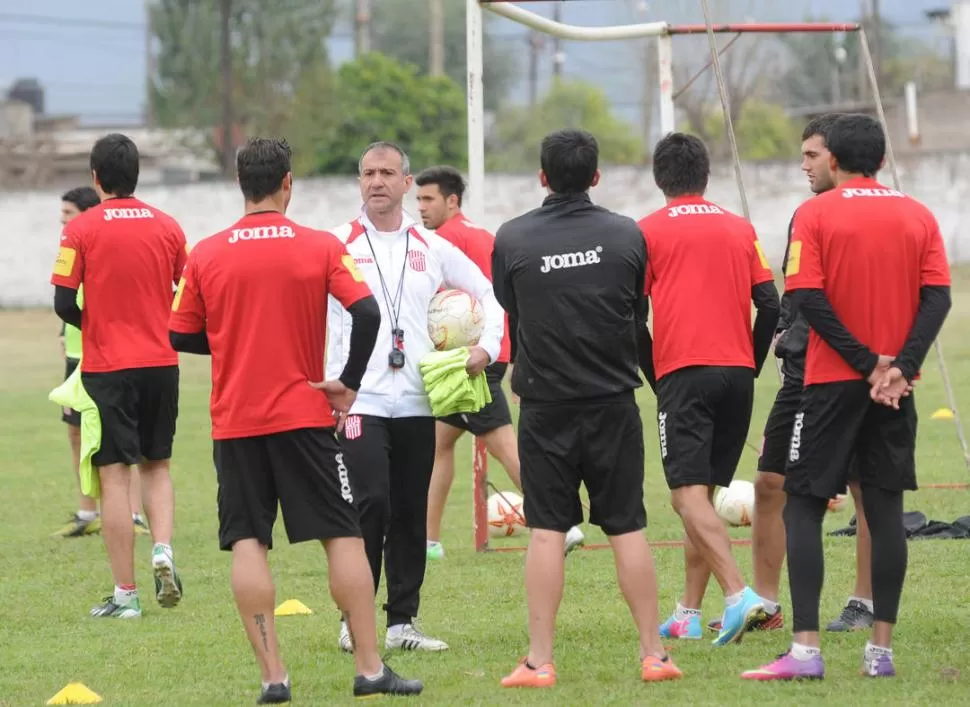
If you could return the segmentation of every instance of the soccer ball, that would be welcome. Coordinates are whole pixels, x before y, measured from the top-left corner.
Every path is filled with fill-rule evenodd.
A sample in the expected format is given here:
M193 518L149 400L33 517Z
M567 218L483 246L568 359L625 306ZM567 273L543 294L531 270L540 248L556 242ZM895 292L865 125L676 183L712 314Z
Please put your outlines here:
M751 482L743 480L735 480L726 488L721 488L715 493L714 506L718 516L728 524L737 527L750 525L754 510L755 498L754 486Z
M487 501L489 535L494 538L518 536L525 531L525 520L522 508L523 500L520 496L512 492L493 493Z
M436 294L431 301L428 312L428 333L435 348L440 351L476 345L481 335L484 321L484 311L478 300L467 292L455 289L446 289Z

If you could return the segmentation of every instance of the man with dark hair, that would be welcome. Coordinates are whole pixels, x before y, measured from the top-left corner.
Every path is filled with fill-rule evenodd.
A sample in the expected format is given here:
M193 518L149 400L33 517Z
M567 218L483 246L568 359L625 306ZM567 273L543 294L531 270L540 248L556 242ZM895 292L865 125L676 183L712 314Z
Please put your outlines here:
M866 115L841 116L826 133L835 188L805 203L796 214L786 266L786 289L812 329L806 358L805 387L791 438L785 482L787 498L784 514L794 625L792 648L776 661L742 675L745 679L778 680L825 677L819 637L819 602L823 580L822 524L829 499L846 486L850 458L856 456L862 499L872 543L873 628L863 656L863 673L874 678L895 676L891 645L907 565L907 543L903 520L903 491L916 489L915 452L917 417L910 388L951 307L949 268L937 221L923 204L874 180L885 159L886 138L878 122Z
M178 411L179 374L178 355L169 344L167 322L175 284L181 276L188 250L184 233L173 218L133 196L139 176L139 154L134 142L122 134L110 134L96 141L89 158L95 187L102 202L70 221L63 234L51 281L55 286L54 309L62 320L82 330L83 357L80 365L82 385L98 410L102 430L99 448L91 460L100 486L102 527L115 585L113 595L91 611L93 617L135 618L141 616L141 605L135 583L132 522L129 506L131 465L139 464L153 542L152 563L157 601L164 608L176 607L182 595L181 581L175 569L171 545L174 516L174 495L169 468ZM83 311L78 306L78 291L83 283L85 304Z
M426 569L428 494L435 456L435 422L418 364L434 348L428 332L428 311L432 299L443 286L464 290L481 302L486 317L478 345L470 347L466 370L471 376L483 372L500 354L505 319L487 278L466 255L441 237L420 227L403 209L403 199L413 183L408 156L399 145L381 141L367 146L359 161L361 195L364 203L358 218L332 230L348 250L377 299L382 315L379 343L369 360L358 396L340 434L361 515L361 528L376 590L379 585L383 564L387 575L387 626L386 649L444 651L448 643L424 634L415 626ZM328 378L335 378L347 360L348 315L341 303L331 296L327 361ZM354 650L346 622L342 622L338 643L345 652Z
M275 589L267 560L279 504L290 543L321 540L328 559L331 594L348 619L356 645L354 695L418 694L422 683L403 680L381 662L377 649L373 589L346 463L335 434L354 400L380 327L380 312L375 299L343 245L332 234L303 227L284 216L292 195L291 153L286 141L252 138L237 154L238 183L245 199L245 215L229 228L201 241L191 252L171 310L171 344L179 351L212 356L213 385L211 406L213 449L218 485L220 549L232 552L232 586L236 603L263 676L260 704L290 702L290 681L280 656L274 621ZM339 377L323 381L327 301L331 294L346 306L352 321L348 359Z
M84 494L80 489L81 430L81 416L79 411L66 407L62 409L62 421L66 424L72 453L72 467L79 487L78 498L78 508L66 525L52 535L56 537L79 537L100 533L101 522L97 508L97 499ZM88 186L79 186L69 190L61 196L60 221L63 228L84 211L100 203L100 198L95 190ZM81 330L62 321L60 337L63 352L65 356L65 381L78 367L82 355ZM140 481L137 470L133 470L129 498L135 533L141 535L150 532L141 514ZM83 288L78 288L78 306L83 308Z
M638 629L642 680L661 681L683 677L663 648L658 631L658 606L655 570L645 534L646 518L643 495L644 455L641 418L634 391L643 384L638 373L638 350L645 342L644 282L647 254L643 237L632 220L592 204L587 191L599 182L597 141L588 132L562 129L547 136L542 143L540 183L549 192L541 207L503 224L496 236L492 267L496 296L508 314L516 356L511 388L520 396L519 445L526 521L531 530L525 570L530 644L528 655L501 683L506 687L553 687L557 682L553 653L556 617L563 593L565 533L583 520L579 486L585 484L590 500L590 522L601 527L613 548L619 584Z
M436 424L436 449L428 502L428 559L439 559L445 555L440 541L441 525L447 499L454 477L455 445L465 430L484 441L487 451L501 463L513 484L521 492L519 455L511 415L502 385L511 357L511 346L506 317L506 330L498 360L485 369L492 401L477 413L452 415L438 420ZM491 281L494 236L486 230L470 222L461 210L465 184L459 171L450 165L427 168L416 176L418 207L424 226L434 231L468 256ZM565 548L567 554L583 543L584 536L577 525L567 533Z
M759 375L768 352L779 315L779 300L770 268L751 223L705 199L711 165L705 144L694 136L674 132L660 140L654 151L653 174L668 204L639 221L649 253L645 292L651 297L654 316L652 355L642 359L644 373L656 392L661 457L672 503L685 528L685 590L672 616L661 627L662 637L701 638L700 609L710 575L714 574L725 596L725 606L715 646L740 641L745 631L764 617L764 600L748 587L732 555L729 535L712 504L714 488L730 486L744 447L752 413L755 377ZM751 301L758 310L752 332Z

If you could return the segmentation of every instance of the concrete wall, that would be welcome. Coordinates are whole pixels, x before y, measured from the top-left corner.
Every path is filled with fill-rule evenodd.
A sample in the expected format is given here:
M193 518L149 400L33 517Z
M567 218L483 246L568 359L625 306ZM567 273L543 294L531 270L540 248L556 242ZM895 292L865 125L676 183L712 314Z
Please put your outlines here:
M53 300L49 277L59 241L59 192L0 192L0 307L47 306ZM905 156L899 161L903 189L928 205L937 215L951 262L970 262L970 153ZM761 164L744 165L744 174L751 214L773 266L779 269L784 252L787 225L794 209L811 194L797 164ZM172 188L147 188L139 193L141 198L173 215L182 225L191 244L229 225L241 214L242 198L233 184L206 184ZM290 214L296 220L318 228L333 227L356 216L361 199L354 179L298 180ZM592 193L598 203L637 219L663 204L647 170L632 168L606 168L602 182ZM538 205L544 195L533 175L490 175L486 181L488 210L481 224L494 230L505 220ZM718 167L708 196L725 207L741 212L732 168ZM888 183L891 179L887 169L883 176ZM407 206L416 214L411 198Z

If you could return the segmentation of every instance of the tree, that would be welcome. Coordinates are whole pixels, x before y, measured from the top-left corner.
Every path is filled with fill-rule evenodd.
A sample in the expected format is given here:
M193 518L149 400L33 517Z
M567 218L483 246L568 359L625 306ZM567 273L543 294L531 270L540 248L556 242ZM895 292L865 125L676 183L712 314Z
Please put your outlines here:
M322 130L316 145L314 163L306 172L314 174L357 174L359 155L369 143L378 140L397 141L408 153L415 170L438 163L447 163L463 169L467 160L465 100L461 87L449 78L420 75L417 67L377 53L372 53L341 66L336 77L336 89L330 112L336 123Z
M740 157L744 160L765 160L796 157L799 152L801 129L788 115L781 105L756 99L750 99L745 102L742 110L734 124ZM722 109L719 107L707 115L705 122L705 129L708 134L717 135L724 134L725 124Z
M330 34L336 15L334 0L274 0L270 9L263 0L234 0L231 16L234 119L247 134L283 134L291 120L294 89L308 73L316 76L329 64L325 40ZM156 75L152 79L154 115L159 125L166 127L210 128L220 124L222 92L219 49L220 39L218 3L193 0L156 0L149 7L153 37L158 46Z
M400 61L415 64L426 74L429 69L429 6L427 0L380 0L373 3L372 36L375 49ZM515 49L486 32L484 38L484 62L483 81L485 85L485 108L493 111L505 97L516 78L517 70ZM463 88L467 83L466 38L466 3L459 0L445 0L445 67L447 75ZM525 54L525 37L517 53Z
M596 85L578 81L556 81L542 100L533 107L505 107L497 113L494 134L489 140L487 154L488 170L509 172L530 171L538 169L540 144L545 135L557 128L580 128L592 133L598 140L601 164L641 164L643 160L643 147L632 126L614 116L607 95Z

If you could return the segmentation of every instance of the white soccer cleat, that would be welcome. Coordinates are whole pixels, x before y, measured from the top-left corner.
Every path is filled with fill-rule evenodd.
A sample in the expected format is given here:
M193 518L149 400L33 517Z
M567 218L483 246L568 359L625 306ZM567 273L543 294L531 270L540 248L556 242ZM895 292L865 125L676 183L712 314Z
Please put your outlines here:
M411 651L418 650L436 652L448 650L448 645L441 640L429 637L418 630L411 624L406 624L395 631L388 631L385 642L386 650L399 649Z
M584 545L585 537L579 526L573 526L567 533L565 539L565 555L567 555L575 549Z
M341 650L347 653L353 653L353 644L347 623L345 622L341 622L341 626L338 643Z

